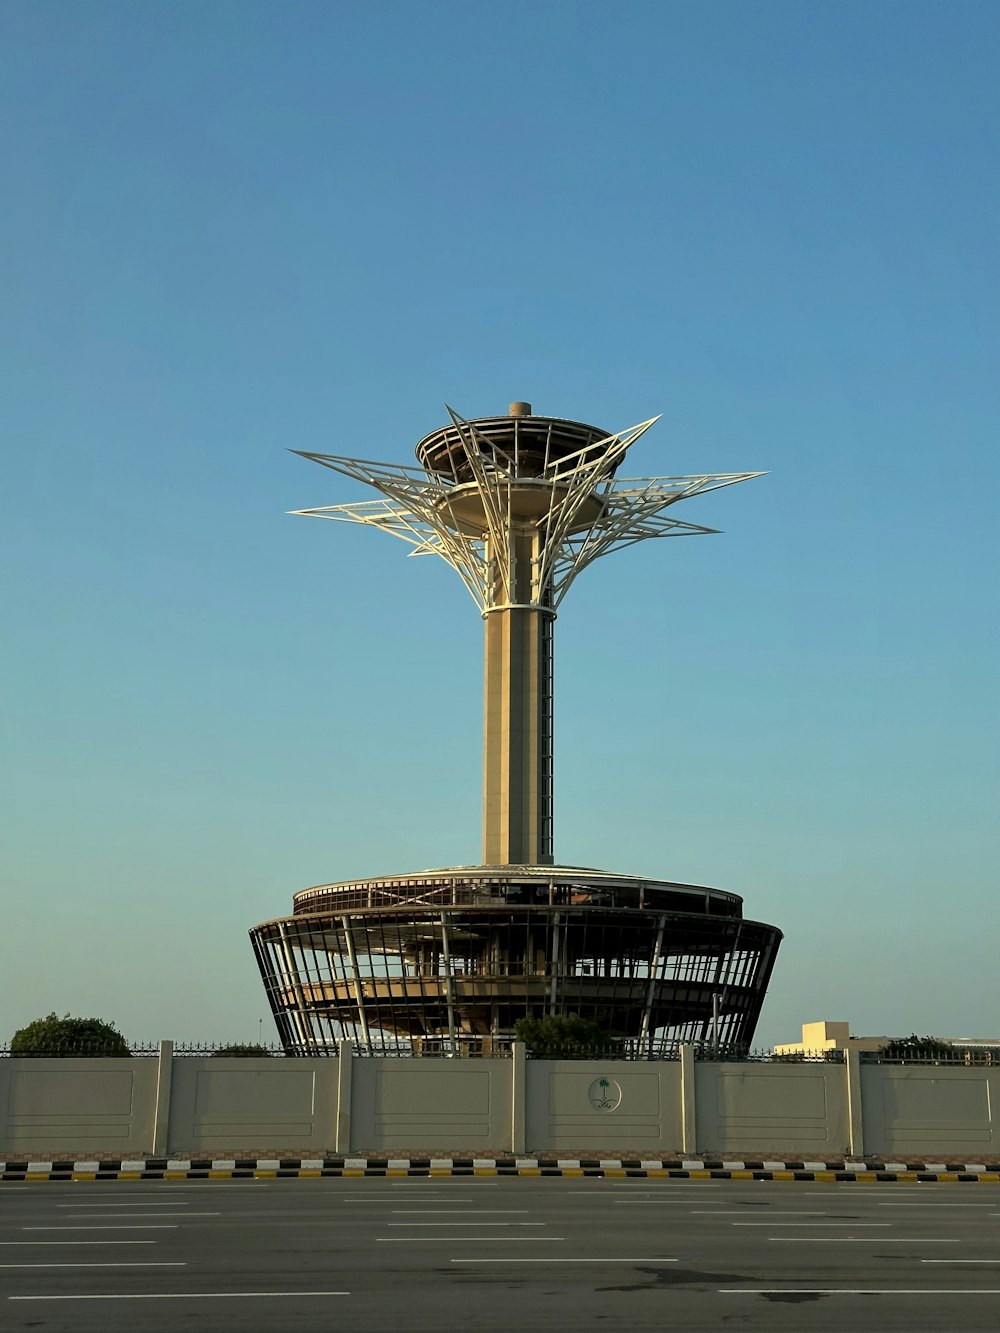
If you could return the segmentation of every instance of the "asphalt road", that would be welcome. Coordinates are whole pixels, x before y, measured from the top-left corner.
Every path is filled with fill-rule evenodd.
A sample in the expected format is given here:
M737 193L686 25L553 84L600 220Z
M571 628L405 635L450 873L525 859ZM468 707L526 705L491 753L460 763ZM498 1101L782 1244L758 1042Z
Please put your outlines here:
M5 1184L0 1187L0 1327L6 1330L226 1330L345 1330L362 1333L390 1330L689 1330L902 1330L947 1333L1000 1329L1000 1187L986 1184L846 1184L539 1178L298 1179L294 1180Z

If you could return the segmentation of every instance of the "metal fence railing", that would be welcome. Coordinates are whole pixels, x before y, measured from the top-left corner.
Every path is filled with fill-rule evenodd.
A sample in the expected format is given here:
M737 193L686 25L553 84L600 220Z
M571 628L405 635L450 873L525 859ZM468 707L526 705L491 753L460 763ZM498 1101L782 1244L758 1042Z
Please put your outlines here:
M844 1064L846 1057L846 1052L842 1049L822 1049L818 1050L787 1052L780 1052L772 1050L751 1053L744 1058L779 1064L825 1063Z
M457 1035L453 1037L388 1038L352 1043L354 1055L361 1057L510 1059L514 1039L507 1037ZM595 1044L562 1044L526 1049L528 1059L661 1061L680 1060L682 1044L670 1039L621 1038ZM909 1046L902 1041L877 1050L858 1052L862 1064L965 1066L1000 1066L1000 1045L962 1046ZM770 1049L748 1050L705 1042L690 1043L696 1061L722 1063L819 1064L844 1064L848 1052L841 1048L808 1051L778 1052ZM172 1054L177 1057L306 1057L335 1058L338 1054L337 1044L311 1043L287 1050L277 1044L194 1041L172 1043ZM72 1042L32 1051L12 1050L10 1044L0 1045L0 1058L156 1058L160 1052L160 1042L129 1043L127 1054L120 1045Z
M378 1056L411 1058L511 1058L513 1038L475 1035L457 1035L453 1038L443 1037L419 1037L382 1041L354 1042L354 1055L373 1057Z
M12 1049L10 1044L0 1045L0 1058L57 1058L74 1057L97 1058L150 1058L159 1056L159 1043L130 1043L126 1050L119 1044L92 1042L69 1041L28 1050Z
M1000 1046L994 1047L957 1047L932 1051L923 1050L887 1049L860 1053L861 1063L868 1064L965 1066L983 1066L1000 1065Z
M69 1041L29 1050L13 1049L11 1044L0 1045L0 1058L157 1058L160 1053L160 1042L130 1042L124 1050L121 1044L94 1042ZM285 1051L278 1045L273 1045L215 1042L173 1042L172 1054L176 1056L285 1056Z

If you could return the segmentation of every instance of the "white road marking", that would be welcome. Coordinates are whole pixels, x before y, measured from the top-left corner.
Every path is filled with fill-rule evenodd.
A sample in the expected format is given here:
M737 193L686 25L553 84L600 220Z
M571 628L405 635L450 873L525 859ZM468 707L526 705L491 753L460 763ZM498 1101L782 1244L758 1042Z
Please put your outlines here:
M515 1260L496 1258L452 1258L450 1262L456 1264L508 1264L513 1262L518 1265L534 1263L575 1264L668 1264L680 1262L677 1258L583 1258L548 1257L524 1259L520 1258Z
M565 1241L564 1237L542 1237L518 1238L509 1236L499 1237L462 1237L458 1238L452 1235L447 1237L410 1237L376 1238L377 1242L383 1243L392 1242L404 1243L435 1242L484 1243L497 1243L506 1241L518 1243L533 1244L545 1242Z
M187 1266L186 1261L136 1261L134 1262L102 1262L53 1263L0 1264L0 1269L40 1269L63 1268L111 1268L146 1267Z
M22 1226L21 1231L52 1231L80 1230L91 1231L95 1230L150 1229L178 1229L178 1224L146 1224L116 1223L111 1225L84 1226L70 1225Z
M184 1201L150 1202L137 1201L131 1202L126 1205L120 1201L115 1203L105 1202L78 1204L60 1204L56 1205L58 1209L78 1210L79 1211L98 1208L120 1208L124 1206L131 1208L157 1207L166 1208L176 1208L189 1206L188 1202Z
M928 1200L919 1202L913 1201L887 1202L878 1202L879 1207L903 1207L932 1208L973 1208L988 1209L994 1207L994 1204L972 1203L955 1204L932 1202Z
M145 1218L151 1214L127 1212L96 1214L85 1213L78 1215L78 1221L102 1221L113 1218ZM223 1215L218 1210L208 1212L195 1212L183 1215L185 1219L197 1217L217 1217Z
M852 1289L840 1288L786 1288L775 1288L717 1289L720 1294L804 1294L827 1295L916 1295L940 1294L951 1296L969 1295L1000 1294L1000 1289L937 1289L917 1288L913 1289L885 1288Z
M819 1210L803 1211L771 1211L768 1205L767 1217L841 1217L844 1215L832 1215ZM690 1210L691 1215L726 1216L734 1215L739 1216L747 1216L746 1207L738 1209L724 1210L720 1209L704 1210Z
M832 1194L841 1193L870 1198L873 1187L869 1182L831 1182L827 1189L810 1191L798 1188L794 1191L797 1195L830 1198ZM908 1185L904 1183L897 1187L891 1182L886 1182L879 1185L879 1190L898 1188L900 1193L913 1194L915 1185L922 1184L927 1185L927 1191L931 1193L931 1188L946 1190L948 1185L935 1182L914 1182ZM926 1193L922 1188L920 1194Z
M61 1301L84 1300L204 1299L225 1298L252 1298L269 1297L284 1298L330 1296L348 1296L352 1293L345 1291L281 1291L279 1292L243 1292L149 1293L122 1294L116 1293L59 1295L39 1295L11 1296L6 1299L13 1301Z
M751 1222L730 1222L733 1227L820 1227L824 1228L843 1227L852 1229L889 1227L893 1224L885 1222L831 1221L815 1222L773 1222L769 1221Z
M922 1259L921 1262L928 1264L996 1264L1000 1263L1000 1258L989 1258L981 1259L977 1258L975 1259Z
M0 1242L0 1246L67 1246L72 1245L76 1246L87 1245L152 1245L158 1243L152 1240L116 1240L95 1241L83 1240L60 1240L56 1241L38 1240L4 1241Z
M934 1243L959 1243L959 1238L912 1238L900 1237L892 1238L880 1237L848 1238L834 1237L769 1237L768 1240L773 1242L830 1244L835 1243L867 1243L872 1242L881 1244L892 1243L911 1244Z

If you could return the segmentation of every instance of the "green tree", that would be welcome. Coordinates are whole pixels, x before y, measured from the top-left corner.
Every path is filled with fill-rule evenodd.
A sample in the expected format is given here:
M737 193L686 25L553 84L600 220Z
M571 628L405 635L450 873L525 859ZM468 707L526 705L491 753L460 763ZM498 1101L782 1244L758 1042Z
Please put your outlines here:
M605 1055L613 1037L598 1024L574 1014L518 1019L515 1024L515 1037L526 1044L530 1054L538 1058L563 1059L584 1059Z
M896 1038L880 1049L880 1054L891 1059L937 1059L955 1055L955 1049L952 1045L936 1037L912 1035L906 1038Z
M214 1057L248 1057L269 1056L273 1053L265 1046L257 1043L230 1043L219 1048L212 1053Z
M131 1052L125 1038L112 1024L96 1018L73 1017L68 1014L61 1019L53 1012L16 1031L11 1041L10 1052L12 1056L129 1056Z

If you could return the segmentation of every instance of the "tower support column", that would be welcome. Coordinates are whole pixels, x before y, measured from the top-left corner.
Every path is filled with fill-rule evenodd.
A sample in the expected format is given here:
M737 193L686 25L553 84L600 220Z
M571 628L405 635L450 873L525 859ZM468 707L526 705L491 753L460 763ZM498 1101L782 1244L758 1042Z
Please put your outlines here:
M541 607L519 606L495 609L485 616L485 683L483 815L483 864L552 865L552 773L553 751L552 706L552 613Z

